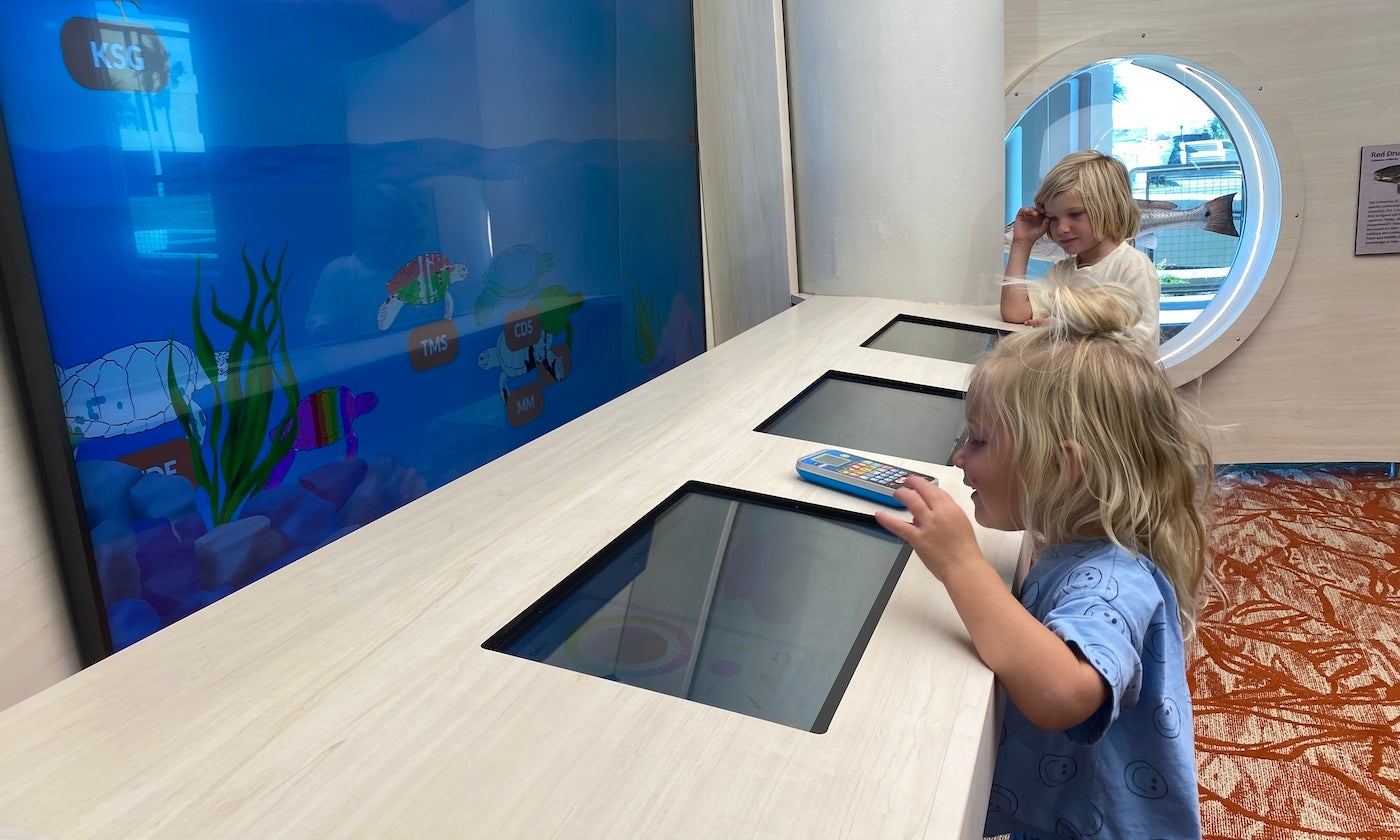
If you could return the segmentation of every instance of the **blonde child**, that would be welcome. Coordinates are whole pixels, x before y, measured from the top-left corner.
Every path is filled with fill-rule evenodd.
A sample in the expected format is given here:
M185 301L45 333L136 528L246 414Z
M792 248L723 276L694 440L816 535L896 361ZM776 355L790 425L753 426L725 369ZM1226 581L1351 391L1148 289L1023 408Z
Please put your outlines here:
M1185 672L1184 638L1192 628L1206 560L1206 533L1199 504L1210 484L1210 451L1156 361L1127 332L1141 318L1137 296L1119 284L1047 289L1051 325L1003 337L974 368L966 398L968 441L953 457L972 493L976 521L988 528L1027 531L1035 553L1017 600L981 554L968 517L946 492L922 479L895 493L913 519L885 512L876 515L882 526L911 544L923 563L944 584L982 660L994 671L1007 699L985 829L987 837L1200 838L1200 824L1190 698Z
M1093 150L1068 154L1046 175L1035 197L1035 206L1022 208L1016 213L1000 302L1001 317L1008 322L1041 326L1049 313L1043 289L1055 285L1077 284L1090 287L1105 283L1118 283L1132 290L1141 303L1141 315L1132 332L1155 355L1160 341L1160 284L1158 272L1149 258L1130 244L1139 227L1140 212L1134 200L1126 167L1117 159ZM1069 256L1054 265L1040 282L1026 282L1026 272L1033 244L1046 234Z

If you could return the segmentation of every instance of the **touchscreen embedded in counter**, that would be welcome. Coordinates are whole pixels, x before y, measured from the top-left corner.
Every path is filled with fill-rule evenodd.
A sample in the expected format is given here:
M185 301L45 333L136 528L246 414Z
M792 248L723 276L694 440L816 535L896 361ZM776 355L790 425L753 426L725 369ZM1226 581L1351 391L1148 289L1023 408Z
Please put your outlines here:
M855 450L939 464L950 464L953 447L964 427L964 392L835 371L829 371L758 427L757 431Z
M899 315L860 346L894 352L973 364L994 343L996 338L1007 333L993 328L962 324L908 315Z
M482 645L490 649L810 731L825 732L908 557L908 545L882 530L870 516L692 482L688 483Z

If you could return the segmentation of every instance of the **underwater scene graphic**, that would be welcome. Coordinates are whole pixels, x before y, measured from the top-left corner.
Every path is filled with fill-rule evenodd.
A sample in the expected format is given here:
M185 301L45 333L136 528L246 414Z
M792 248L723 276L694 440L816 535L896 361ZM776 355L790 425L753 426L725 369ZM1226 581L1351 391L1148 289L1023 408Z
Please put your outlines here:
M72 455L94 576L113 650L120 649L703 352L704 338L691 4L677 0L264 0L36 2L0 6L8 48L0 54L0 107L18 196L0 196L22 223L30 260L0 254L0 274L34 277L50 347L19 350L48 355L58 386L63 427L35 431L65 437Z

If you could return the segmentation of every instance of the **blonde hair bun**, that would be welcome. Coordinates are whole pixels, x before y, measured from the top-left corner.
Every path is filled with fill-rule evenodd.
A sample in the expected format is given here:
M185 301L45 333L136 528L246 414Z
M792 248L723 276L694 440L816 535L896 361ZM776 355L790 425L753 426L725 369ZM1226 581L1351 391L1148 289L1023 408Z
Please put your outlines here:
M1048 285L1045 290L1047 308L1052 315L1051 325L1061 338L1090 337L1118 338L1130 343L1134 341L1133 329L1143 316L1142 303L1129 287L1116 283L1070 283Z

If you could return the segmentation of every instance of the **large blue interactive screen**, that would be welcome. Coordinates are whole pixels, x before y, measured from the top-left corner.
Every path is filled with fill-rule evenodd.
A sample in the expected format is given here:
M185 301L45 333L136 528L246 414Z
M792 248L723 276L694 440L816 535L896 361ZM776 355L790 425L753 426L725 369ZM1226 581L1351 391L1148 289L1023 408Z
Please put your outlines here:
M704 351L691 3L685 0L39 0L0 6L6 48L0 52L0 204L4 205L0 266L17 357L34 398L34 429L60 534L81 533L62 558L80 632L90 611L87 659L119 649Z

